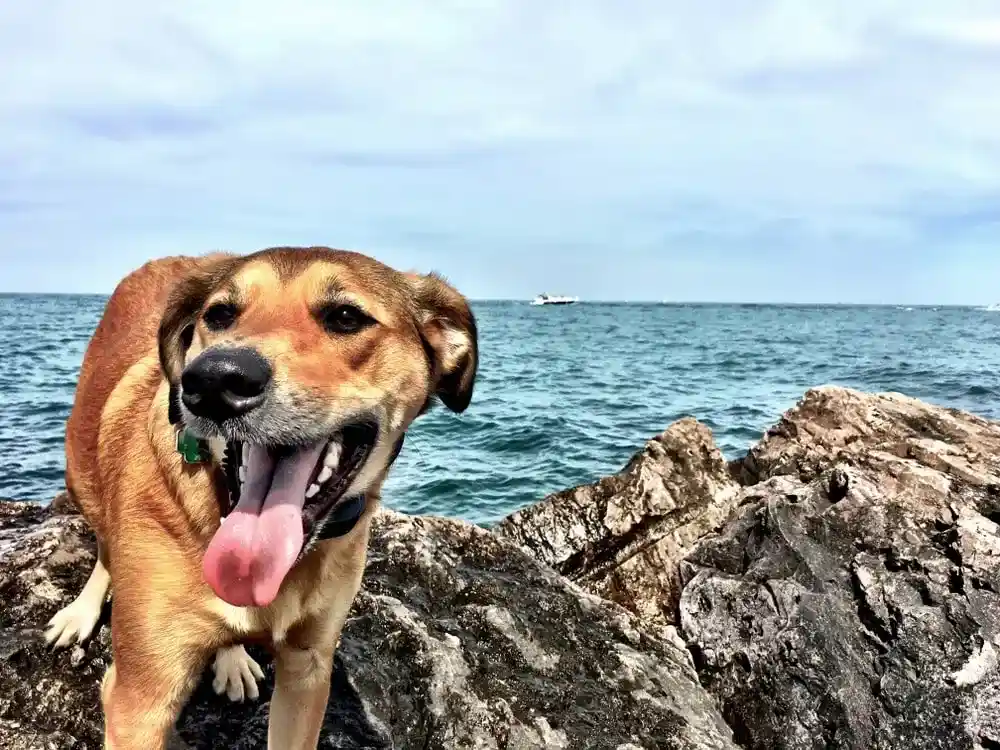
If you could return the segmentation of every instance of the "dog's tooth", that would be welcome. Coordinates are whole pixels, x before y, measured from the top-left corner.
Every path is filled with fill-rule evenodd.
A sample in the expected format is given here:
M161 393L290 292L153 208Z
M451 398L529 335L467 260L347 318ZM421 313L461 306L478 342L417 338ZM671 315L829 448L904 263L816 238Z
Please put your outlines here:
M311 498L319 492L320 488L317 484L310 485L305 494L306 498Z
M246 475L247 471L245 465L241 465L238 470L238 477L240 482L243 483L246 481Z
M249 461L250 447L248 443L242 443L242 463L245 465Z
M339 442L331 442L326 453L324 460L324 466L335 470L339 466L341 450L341 446Z
M328 481L333 475L333 470L329 465L325 465L318 475L316 480L318 484L322 484Z

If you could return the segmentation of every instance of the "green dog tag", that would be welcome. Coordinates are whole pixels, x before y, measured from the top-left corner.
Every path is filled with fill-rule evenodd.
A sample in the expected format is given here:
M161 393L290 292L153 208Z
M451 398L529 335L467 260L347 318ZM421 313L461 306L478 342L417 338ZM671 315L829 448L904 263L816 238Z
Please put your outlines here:
M177 431L177 439L176 446L177 452L181 455L183 463L192 464L206 463L209 459L207 446L203 441L191 434L185 429Z

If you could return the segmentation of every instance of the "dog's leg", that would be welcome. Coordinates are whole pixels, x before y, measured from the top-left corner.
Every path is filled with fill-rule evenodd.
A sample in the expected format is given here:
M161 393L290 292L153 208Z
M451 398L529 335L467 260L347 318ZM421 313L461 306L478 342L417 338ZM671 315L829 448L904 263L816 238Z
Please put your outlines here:
M213 689L219 695L225 693L231 701L242 702L245 696L255 701L259 696L257 682L265 677L259 665L246 651L242 644L218 649L212 667L214 672Z
M106 750L165 750L169 735L181 710L200 680L211 656L221 646L220 639L224 635L217 624L207 619L184 598L169 599L158 592L152 593L148 585L149 565L139 570L122 565L116 568L115 593L112 603L113 662L106 674L101 690ZM164 580L183 571L183 561L175 563L165 554L151 574ZM178 591L179 586L164 586L167 591ZM143 548L141 542L132 538L137 548Z
M111 583L111 577L108 569L106 548L98 539L97 550L97 560L93 570L83 589L75 600L55 614L48 624L45 639L47 644L59 648L68 646L73 642L81 643L90 637L99 618Z
M275 685L270 704L267 750L316 750L329 698L334 657L347 616L360 588L365 564L367 535L357 537L354 548L346 548L333 568L324 572L326 579L338 581L338 594L322 619L307 618L290 630L285 640L275 645Z
M105 724L104 750L165 750L177 718L196 685L212 651L191 644L187 645L176 641L164 647L130 641L127 645L116 643L116 658L106 673L101 690ZM130 653L128 659L117 658L117 652L124 652L126 647Z
M268 736L268 750L316 750L329 696L333 658L333 639L322 646L302 648L284 645L275 650L275 687L270 704Z

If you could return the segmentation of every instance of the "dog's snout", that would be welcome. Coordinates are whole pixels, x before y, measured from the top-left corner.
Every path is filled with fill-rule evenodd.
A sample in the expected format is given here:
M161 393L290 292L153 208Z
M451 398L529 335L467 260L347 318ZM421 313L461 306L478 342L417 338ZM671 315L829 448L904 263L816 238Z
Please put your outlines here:
M198 416L220 422L246 414L264 402L266 389L272 375L271 367L259 353L250 348L206 350L185 368L181 380L183 402L192 413Z

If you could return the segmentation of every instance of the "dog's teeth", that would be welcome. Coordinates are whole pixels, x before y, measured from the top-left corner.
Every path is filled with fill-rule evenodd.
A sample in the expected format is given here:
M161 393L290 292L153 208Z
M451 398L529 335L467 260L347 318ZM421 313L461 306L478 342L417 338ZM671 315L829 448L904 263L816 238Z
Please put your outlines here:
M238 470L238 477L240 482L243 483L246 481L246 475L247 471L245 466L241 465Z
M305 494L306 498L311 498L319 492L320 488L317 484L310 485Z
M242 446L242 463L245 464L249 461L250 448L249 444L245 443Z
M326 465L321 471L317 477L317 483L322 484L328 481L333 475L333 470L330 466Z

